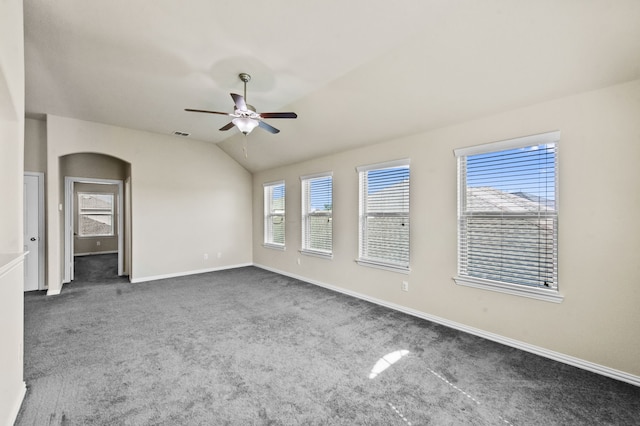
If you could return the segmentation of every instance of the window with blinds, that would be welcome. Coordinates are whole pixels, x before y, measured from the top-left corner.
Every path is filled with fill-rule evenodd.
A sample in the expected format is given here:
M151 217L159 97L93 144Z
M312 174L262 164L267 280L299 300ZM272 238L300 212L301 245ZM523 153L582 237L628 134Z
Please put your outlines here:
M332 176L330 172L316 175L301 177L302 197L302 253L331 257L332 253L332 210L333 206L332 195Z
M410 175L409 159L390 162L360 167L357 170L359 174L360 221L359 232L359 263L374 266L405 272L409 271L410 250L409 201Z
M112 236L115 235L114 218L114 194L108 193L94 193L78 192L78 236L83 237Z
M558 291L558 241L557 176L557 144L560 132L551 132L456 151L459 171L458 232L458 278L470 280L477 284L499 287L548 290Z
M264 245L277 248L285 248L285 184L283 180L278 182L268 183L264 184Z

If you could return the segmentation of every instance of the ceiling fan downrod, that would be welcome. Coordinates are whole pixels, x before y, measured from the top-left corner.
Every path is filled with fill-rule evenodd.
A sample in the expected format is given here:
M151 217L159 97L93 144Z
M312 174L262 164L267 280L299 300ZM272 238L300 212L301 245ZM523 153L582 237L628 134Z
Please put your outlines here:
M240 80L243 81L244 85L244 95L245 103L247 98L246 94L246 90L247 82L249 82L251 80L251 76L247 73L240 73L239 76Z

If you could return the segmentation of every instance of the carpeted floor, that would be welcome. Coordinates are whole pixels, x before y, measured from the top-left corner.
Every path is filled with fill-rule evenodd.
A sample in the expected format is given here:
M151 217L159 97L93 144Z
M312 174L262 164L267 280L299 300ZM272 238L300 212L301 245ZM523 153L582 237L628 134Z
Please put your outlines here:
M77 256L74 257L74 278L73 285L92 283L98 283L105 284L117 281L127 282L127 277L118 277L118 264L117 253L110 253L108 254Z
M66 285L58 297L36 292L25 294L25 380L29 389L16 425L450 425L631 425L640 422L640 388L578 369L257 268L251 267L132 285L121 278L100 279L96 277Z

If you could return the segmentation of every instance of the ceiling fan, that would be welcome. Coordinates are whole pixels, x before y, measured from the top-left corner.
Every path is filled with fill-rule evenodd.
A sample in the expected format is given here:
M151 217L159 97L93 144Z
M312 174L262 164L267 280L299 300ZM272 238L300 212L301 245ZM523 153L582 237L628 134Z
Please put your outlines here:
M246 73L239 73L240 80L244 82L244 96L232 93L230 94L234 102L235 106L233 113L229 113L195 109L185 109L185 111L225 115L233 117L232 121L218 130L222 131L226 131L235 126L245 135L249 134L255 127L259 127L273 134L279 133L279 130L263 121L264 119L281 118L293 119L297 118L297 114L293 112L269 112L257 113L255 107L246 103L246 84L251 80L251 76Z

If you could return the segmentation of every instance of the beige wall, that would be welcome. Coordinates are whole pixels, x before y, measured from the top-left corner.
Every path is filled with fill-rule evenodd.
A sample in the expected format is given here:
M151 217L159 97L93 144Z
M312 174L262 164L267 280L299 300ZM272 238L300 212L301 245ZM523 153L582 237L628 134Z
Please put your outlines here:
M124 182L130 175L130 165L124 161L108 155L89 153L78 153L62 156L59 161L60 175L65 177L118 180ZM78 237L77 232L77 212L78 204L74 203L74 255L81 254L94 254L104 252L118 252L118 241L117 230L115 235L110 237ZM74 188L74 200L77 200L77 192L110 192L116 194L117 200L118 187L114 185L75 183Z
M47 116L47 194L48 280L50 292L60 288L63 268L63 212L57 208L64 201L61 186L60 157L76 152L90 152L110 155L131 164L131 197L132 221L131 225L132 265L130 276L133 281L190 273L252 263L251 226L251 175L216 146L209 143L133 130L56 116Z
M130 176L130 167L126 162L112 156L92 153L74 153L76 154L65 155L60 158L60 166L59 171L62 176L88 178L119 180L123 180Z
M0 197L2 204L0 211L0 347L0 424L13 424L26 390L23 378L23 300L24 276L22 260L23 244L23 163L24 141L24 65L23 17L22 0L6 0L0 2Z
M24 169L25 171L46 173L46 121L27 118L25 121L25 137Z
M640 321L640 287L637 282L640 271L640 166L640 80L629 83L516 110L369 147L255 174L253 181L254 263L418 312L548 351L552 351L634 376L640 376L640 334L636 329ZM454 149L553 130L562 130L559 148L559 199L560 211L559 252L559 288L565 300L559 304L455 285L452 279L457 269L456 225L457 189ZM357 166L401 158L411 158L411 273L407 275L360 266L354 262L358 254L358 189ZM332 260L300 255L300 175L333 170L334 182L334 256ZM286 180L286 252L263 248L263 182ZM402 280L409 280L410 292L401 291Z

